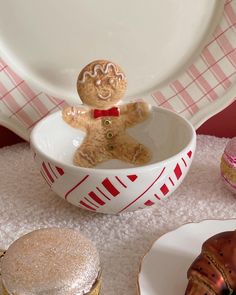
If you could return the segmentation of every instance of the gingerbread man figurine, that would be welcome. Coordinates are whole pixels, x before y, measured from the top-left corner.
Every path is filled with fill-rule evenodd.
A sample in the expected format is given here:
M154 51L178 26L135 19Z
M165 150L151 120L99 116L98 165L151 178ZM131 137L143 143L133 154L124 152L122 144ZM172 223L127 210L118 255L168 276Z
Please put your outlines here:
M84 140L77 150L74 156L74 164L83 167L94 167L100 163L110 159L118 159L136 165L143 165L149 162L151 158L150 150L126 133L126 129L144 121L148 118L150 113L148 104L144 102L136 102L115 106L122 98L125 92L127 85L126 78L120 66L109 61L105 60L98 60L89 64L83 68L79 75L77 83L77 91L83 103L88 106L74 107L68 107L63 110L62 116L66 123L73 127L78 128L86 132L86 136Z

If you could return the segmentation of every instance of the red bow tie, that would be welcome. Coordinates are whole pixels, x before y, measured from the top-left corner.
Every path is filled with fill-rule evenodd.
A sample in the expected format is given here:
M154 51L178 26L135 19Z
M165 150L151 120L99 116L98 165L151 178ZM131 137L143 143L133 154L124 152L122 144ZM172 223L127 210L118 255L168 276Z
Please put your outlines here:
M120 114L119 109L118 107L114 107L107 110L97 109L95 109L93 111L93 116L95 119L100 117L109 116L113 116L118 117Z

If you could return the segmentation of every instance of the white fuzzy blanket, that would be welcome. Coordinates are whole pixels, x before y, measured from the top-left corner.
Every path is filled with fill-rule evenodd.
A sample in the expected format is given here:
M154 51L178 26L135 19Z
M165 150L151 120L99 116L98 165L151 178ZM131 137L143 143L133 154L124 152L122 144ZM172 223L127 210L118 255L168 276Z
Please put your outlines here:
M232 193L225 188L220 179L219 168L220 157L228 140L207 136L198 136L198 142L196 155L189 173L180 187L167 199L155 207L132 213L127 213L117 216L95 214L84 211L71 205L53 193L44 182L39 173L33 160L28 144L20 144L0 149L0 248L6 248L14 240L24 234L37 228L53 226L73 227L78 229L95 243L99 250L103 267L103 295L132 295L137 294L136 283L140 260L148 250L153 241L163 234L187 222L199 221L203 219L219 219L236 218L236 199Z

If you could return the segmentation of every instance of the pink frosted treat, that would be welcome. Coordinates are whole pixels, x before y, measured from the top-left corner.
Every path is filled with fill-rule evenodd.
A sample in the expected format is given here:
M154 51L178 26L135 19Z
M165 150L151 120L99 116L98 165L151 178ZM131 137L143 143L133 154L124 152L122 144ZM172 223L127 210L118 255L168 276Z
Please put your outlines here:
M236 137L233 137L228 143L225 149L221 159L221 167L220 165L221 173L222 177L225 183L230 190L234 193L236 193Z

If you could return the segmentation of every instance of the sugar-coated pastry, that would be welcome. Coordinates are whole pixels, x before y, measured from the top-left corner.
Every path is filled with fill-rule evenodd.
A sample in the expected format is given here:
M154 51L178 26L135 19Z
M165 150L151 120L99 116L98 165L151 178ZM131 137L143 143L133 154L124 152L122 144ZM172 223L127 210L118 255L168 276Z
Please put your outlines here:
M104 60L97 60L84 67L79 75L77 83L77 87L78 93L83 103L90 107L81 106L79 107L67 107L62 114L64 121L73 127L78 128L86 132L86 137L74 155L74 164L83 167L94 167L100 163L110 159L118 159L136 165L142 165L147 163L151 160L151 155L149 149L126 133L126 129L144 121L149 117L149 105L144 102L137 102L116 106L116 105L122 98L125 92L127 84L125 75L120 66L112 62Z
M232 192L236 193L236 137L229 140L229 141L225 149L221 159L221 165L220 167L223 180L226 185Z
M12 244L6 252L1 262L1 272L3 289L6 295L82 295L86 294L91 295L98 295L100 290L100 265L98 252L95 247L90 241L75 230L66 228L48 228L34 231L21 237Z
M185 295L236 295L236 231L229 231L227 232L223 232L213 236L203 243L202 248L201 254L196 258L190 267L188 271L187 275L189 282L186 290Z

